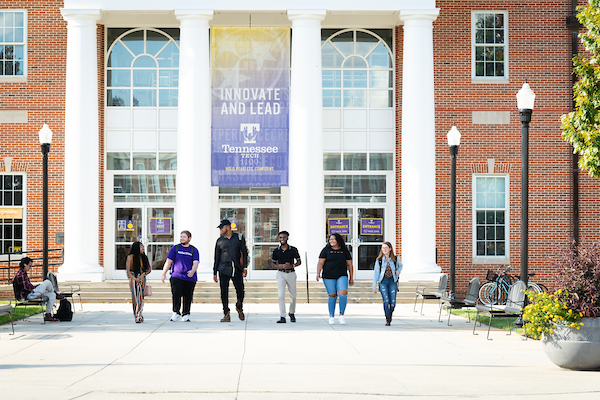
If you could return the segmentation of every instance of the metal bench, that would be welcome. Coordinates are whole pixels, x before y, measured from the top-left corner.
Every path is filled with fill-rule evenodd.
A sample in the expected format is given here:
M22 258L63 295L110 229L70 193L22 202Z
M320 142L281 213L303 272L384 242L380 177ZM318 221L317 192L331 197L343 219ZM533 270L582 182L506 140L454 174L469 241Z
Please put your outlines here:
M506 304L502 305L490 304L491 305L478 304L476 305L477 313L475 319L475 324L473 328L473 334L476 335L475 330L478 318L480 322L480 314L486 314L490 316L490 322L488 328L487 339L490 340L489 334L493 318L506 318L509 331L508 335L512 334L512 330L508 318L522 316L525 299L526 284L520 280L513 284L510 288Z
M421 296L422 301L421 304L421 315L423 315L422 308L423 310L423 304L425 299L438 299L438 301L441 305L440 298L446 294L448 279L448 275L444 273L440 277L438 287L429 287L422 285L417 285L415 292L416 293L413 311L416 312L416 306L418 297Z
M54 289L56 293L61 295L65 298L69 299L73 299L74 295L78 295L80 302L80 309L82 312L83 308L81 296L81 289L80 285L76 284L75 286L71 285L65 285L59 286L56 275L52 272L48 272L48 279L52 282ZM73 307L73 312L75 312L75 307ZM67 286L70 289L66 289Z
M461 309L466 308L468 313L468 319L467 323L471 322L469 308L475 308L477 304L479 290L481 286L480 279L476 277L470 280L466 294L457 293L453 296L449 293L441 297L440 302L440 309L438 321L441 322L441 314L444 307L448 312L448 319L447 324L450 326L451 309Z
M5 304L0 305L0 316L5 315L10 315L11 325L12 329L12 333L8 335L14 335L14 333L13 312L12 314L13 308L12 301L9 302L11 303L4 305Z
M27 306L38 306L42 307L46 305L49 299L46 297L32 299L22 298L21 291L16 280L12 281L15 303L15 307L20 306L24 306L26 312ZM44 312L42 315L43 325L46 322L44 316ZM24 316L24 320L27 318Z

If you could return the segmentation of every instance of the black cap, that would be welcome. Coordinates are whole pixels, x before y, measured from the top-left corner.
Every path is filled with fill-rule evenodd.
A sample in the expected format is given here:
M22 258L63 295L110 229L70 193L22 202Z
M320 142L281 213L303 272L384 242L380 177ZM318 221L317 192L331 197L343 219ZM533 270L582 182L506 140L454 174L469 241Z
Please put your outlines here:
M217 228L221 228L228 225L231 225L231 222L227 219L223 219L220 224Z

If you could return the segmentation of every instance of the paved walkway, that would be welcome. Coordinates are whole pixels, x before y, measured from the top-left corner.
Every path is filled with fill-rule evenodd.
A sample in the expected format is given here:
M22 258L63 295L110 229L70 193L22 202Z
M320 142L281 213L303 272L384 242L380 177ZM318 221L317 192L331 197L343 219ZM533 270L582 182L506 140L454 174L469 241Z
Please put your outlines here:
M407 303L398 307L391 327L385 327L380 304L348 304L346 325L328 325L326 304L299 304L297 312L298 323L276 324L278 309L277 304L246 304L246 322L240 322L234 312L231 323L219 323L221 313L219 304L193 304L191 322L169 322L170 313L168 304L146 304L144 324L134 324L129 304L84 304L85 311L76 313L72 322L41 324L39 315L17 323L15 336L10 336L10 326L0 326L0 391L2 399L153 399L268 399L428 399L598 399L600 395L600 372L581 372L560 369L547 360L538 342L492 329L492 341L486 340L484 326L477 337L471 334L472 325L457 317L451 320L452 326L437 322L436 306L425 305L425 316L418 316Z

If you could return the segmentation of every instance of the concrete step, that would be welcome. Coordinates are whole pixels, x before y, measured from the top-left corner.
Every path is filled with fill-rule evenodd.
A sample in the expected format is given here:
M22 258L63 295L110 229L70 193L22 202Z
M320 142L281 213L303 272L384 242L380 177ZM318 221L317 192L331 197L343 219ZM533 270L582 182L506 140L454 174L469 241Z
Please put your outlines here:
M71 282L62 286L64 290L69 284L81 286L82 300L89 303L126 303L131 302L131 295L128 281L114 280L116 281L93 282ZM277 281L246 281L245 286L245 302L254 303L278 303ZM372 281L356 281L354 285L349 288L349 295L348 302L353 303L381 303L381 294L372 292ZM211 282L197 282L194 293L194 303L220 303L220 290L218 284ZM153 303L171 303L171 292L169 283L152 280L148 282L153 288L153 295L146 300ZM397 303L406 303L414 301L416 286L426 282L400 282ZM308 282L310 303L327 303L328 297L322 282ZM297 281L297 303L307 303L306 281ZM0 297L5 298L12 292L12 286L0 286ZM233 285L230 285L230 303L235 303L235 291ZM431 281L426 284L431 285Z

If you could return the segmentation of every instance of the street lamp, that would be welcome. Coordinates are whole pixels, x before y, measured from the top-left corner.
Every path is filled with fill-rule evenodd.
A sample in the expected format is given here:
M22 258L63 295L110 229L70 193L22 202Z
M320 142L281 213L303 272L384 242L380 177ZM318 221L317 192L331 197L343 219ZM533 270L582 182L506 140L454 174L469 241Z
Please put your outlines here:
M48 272L48 152L49 154L52 138L52 132L47 124L45 122L39 133L39 140L43 157L43 279L46 279Z
M526 81L517 94L517 105L519 110L520 120L522 127L521 133L522 137L521 148L521 239L521 261L520 268L521 280L527 284L528 282L528 193L529 145L529 126L534 105L535 95Z
M447 136L451 160L451 231L450 254L450 296L454 298L455 292L455 262L456 216L456 157L460 143L461 135L457 128L453 125Z

